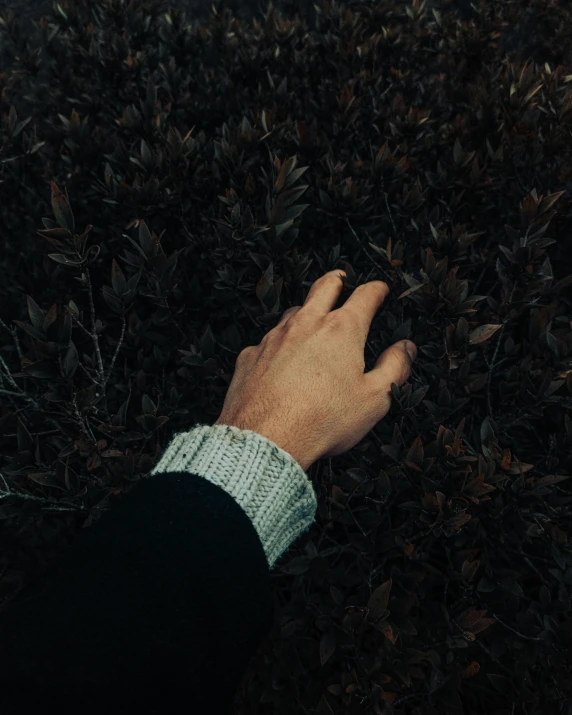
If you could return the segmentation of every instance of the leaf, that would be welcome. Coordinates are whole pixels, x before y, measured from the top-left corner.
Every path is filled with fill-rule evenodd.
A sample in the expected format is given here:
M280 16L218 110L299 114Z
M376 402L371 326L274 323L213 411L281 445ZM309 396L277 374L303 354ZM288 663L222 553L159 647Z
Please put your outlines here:
M145 221L141 220L139 227L139 239L141 247L144 252L146 257L149 257L152 244L152 237L147 226Z
M426 284L420 283L406 290L398 296L398 300L408 296L409 295L423 287Z
M535 481L533 486L535 487L552 485L561 482L570 478L570 475L548 475Z
M405 464L417 471L421 471L424 455L424 450L421 438L419 435L414 441L409 449L405 460Z
M122 297L127 289L127 283L124 275L119 265L115 259L113 259L112 264L111 279L113 290L118 297Z
M27 295L27 299L28 311L30 319L35 329L42 331L42 328L44 320L44 314L43 312L36 303L31 296Z
M383 634L392 644L396 644L396 636L393 632L393 630L390 624L386 622L384 622L380 625L380 629Z
M156 415L157 407L154 403L148 396L149 395L144 394L142 398L142 408L145 414Z
M31 121L32 117L29 117L21 121L16 125L14 130L13 137L17 137L20 132L25 128L30 121Z
M60 489L65 490L58 483L55 476L54 472L38 472L36 473L30 473L27 475L29 479L43 486L56 487Z
M384 701L388 703L390 706L395 701L399 693L395 692L385 691L381 693L380 694L380 698Z
M73 214L67 198L53 181L50 181L51 195L51 203L54 214L59 225L69 231L73 234L75 228L75 224Z
M22 421L20 417L17 417L17 443L19 451L28 451L33 453L35 449L35 443L30 433L25 425Z
M288 168L286 160L282 165L279 172L275 182L274 188L276 193L278 193L283 189L284 185L287 175L287 170Z
M472 516L466 512L462 512L447 521L446 524L450 529L457 531L463 526L471 520Z
M46 337L42 330L37 329L30 325L18 320L13 320L14 324L15 324L21 328L27 333L37 340L42 342L46 342Z
M491 683L499 692L505 696L509 696L513 691L512 685L510 680L503 676L495 674L488 674L487 677Z
M77 369L79 362L78 353L76 348L73 342L70 342L66 355L63 362L63 370L64 374L67 379L71 378L75 373Z
M475 610L469 609L463 614L459 620L459 624L460 624L462 628L469 630L486 614L486 610Z
M387 498L391 492L392 488L390 478L384 470L381 470L376 481L376 491L379 496L383 499Z
M464 680L474 676L480 671L480 667L479 663L475 661L471 661L471 663L459 673L460 680Z
M118 299L113 291L110 286L102 286L102 291L103 297L108 306L113 310L116 314L123 315L123 306L122 302Z
M533 469L534 465L522 462L515 461L511 463L510 469L506 470L508 474L515 475L519 475L527 472Z
M62 254L48 254L48 257L55 261L57 263L70 266L81 266L85 262L85 258L78 260L71 260L66 256ZM93 246L90 248L94 248Z
M58 371L54 363L53 363L48 360L41 360L36 362L27 364L23 369L26 374L27 375L40 378L53 378L58 376Z
M552 286L551 290L557 293L568 287L572 285L572 273L566 277L560 280Z
M457 138L454 145L453 156L454 160L457 165L460 164L464 157L464 152L461 146L459 139Z
M497 622L495 618L482 618L472 626L471 631L475 634L479 633L483 631L490 626Z
M480 565L480 560L476 560L472 562L465 560L462 566L461 573L462 579L467 583L473 580Z
M324 666L334 653L336 648L336 635L334 629L324 632L320 640L320 662L321 666Z
M288 187L292 185L311 167L306 166L296 169L289 174L285 183L285 187ZM305 190L309 187L307 186L301 188Z
M554 204L560 197L566 193L566 190L564 190L545 196L540 203L539 208L539 215L545 214Z
M145 167L151 167L153 160L153 155L148 145L143 138L141 141L141 146L140 153Z
M409 396L408 401L408 408L410 409L417 406L425 396L429 388L428 384L416 390Z
M502 324L485 324L477 328L470 333L468 339L470 344L478 344L483 342L489 339L498 329L502 327Z
M374 620L380 618L387 609L387 606L389 601L392 584L392 577L390 579L375 589L370 596L367 606Z
M214 337L209 323L206 327L200 342L201 357L206 358L214 357L214 348L215 342Z
M298 575L304 573L308 570L310 562L310 558L307 556L298 556L300 557L295 557L282 567L280 568L280 572L285 574L294 575Z
M96 259L100 252L100 245L92 245L85 254L84 260L87 260L88 263L93 263Z

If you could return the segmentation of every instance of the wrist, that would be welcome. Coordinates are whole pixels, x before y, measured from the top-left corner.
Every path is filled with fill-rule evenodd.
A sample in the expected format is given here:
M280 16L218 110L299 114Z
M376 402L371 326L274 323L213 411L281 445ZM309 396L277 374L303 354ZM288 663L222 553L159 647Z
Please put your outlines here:
M248 430L254 432L271 441L281 449L289 454L299 465L306 472L318 457L312 455L300 445L292 444L292 440L275 428L265 425L238 418L225 419L222 413L214 424L233 426L239 429Z

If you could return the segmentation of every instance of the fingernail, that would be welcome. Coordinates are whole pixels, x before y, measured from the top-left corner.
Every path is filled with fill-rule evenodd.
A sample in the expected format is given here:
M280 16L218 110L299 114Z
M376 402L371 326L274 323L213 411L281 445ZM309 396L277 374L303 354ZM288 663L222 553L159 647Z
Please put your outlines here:
M405 347L411 362L414 362L416 358L417 352L417 351L416 347L414 343L410 341L405 342Z

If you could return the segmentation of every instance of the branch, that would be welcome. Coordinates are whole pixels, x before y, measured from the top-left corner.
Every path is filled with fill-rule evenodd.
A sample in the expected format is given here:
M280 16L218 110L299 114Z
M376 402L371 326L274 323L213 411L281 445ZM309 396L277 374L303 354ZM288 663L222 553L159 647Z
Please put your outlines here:
M104 368L99 343L98 336L96 330L95 310L92 287L89 269L86 268L85 277L86 275L86 283L88 287L90 305L92 326L92 331L91 336L93 340L98 362L98 374L101 384L104 385Z
M496 614L491 611L491 614L498 622L516 635L526 640L540 642L544 643L548 645L550 643L542 638L536 637L528 636L519 632L499 618Z
M356 239L359 245L369 259L381 273L387 281L392 280L390 276L384 268L378 264L376 260L370 254L356 233L347 217L345 220L352 233Z
M126 327L126 321L124 316L122 316L122 329L120 337L114 354L112 360L107 376L104 381L103 386L104 388L108 381L114 366L115 362L123 341Z
M0 325L6 329L12 336L14 340L15 344L20 360L20 364L22 365L23 356L17 335L16 328L9 328L0 318Z
M3 474L0 471L0 476L5 488L0 490L0 499L12 497L16 497L21 499L41 502L42 503L51 505L49 510L64 511L89 511L87 508L81 505L70 505L69 507L65 507L60 504L58 500L52 498L35 496L33 495L21 492L15 492L11 490Z

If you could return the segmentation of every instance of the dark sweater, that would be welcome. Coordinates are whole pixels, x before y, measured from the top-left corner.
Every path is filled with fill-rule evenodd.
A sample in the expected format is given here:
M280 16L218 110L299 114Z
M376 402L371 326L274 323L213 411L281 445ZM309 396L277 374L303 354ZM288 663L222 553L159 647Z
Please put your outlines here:
M298 463L268 439L250 431L221 425L201 426L175 436L150 477L141 480L91 526L78 532L72 545L43 577L25 587L0 613L0 715L27 715L33 712L107 715L179 712L230 715L238 684L259 644L272 628L273 610L270 571L281 554L312 523L317 505L311 484Z
M271 630L273 609L269 567L258 534L242 508L226 491L205 479L186 473L175 472L145 479L92 526L80 531L60 562L51 569L46 577L26 588L4 609L0 626L0 711L3 715L40 713L162 713L231 713L234 696L242 676L261 639Z

